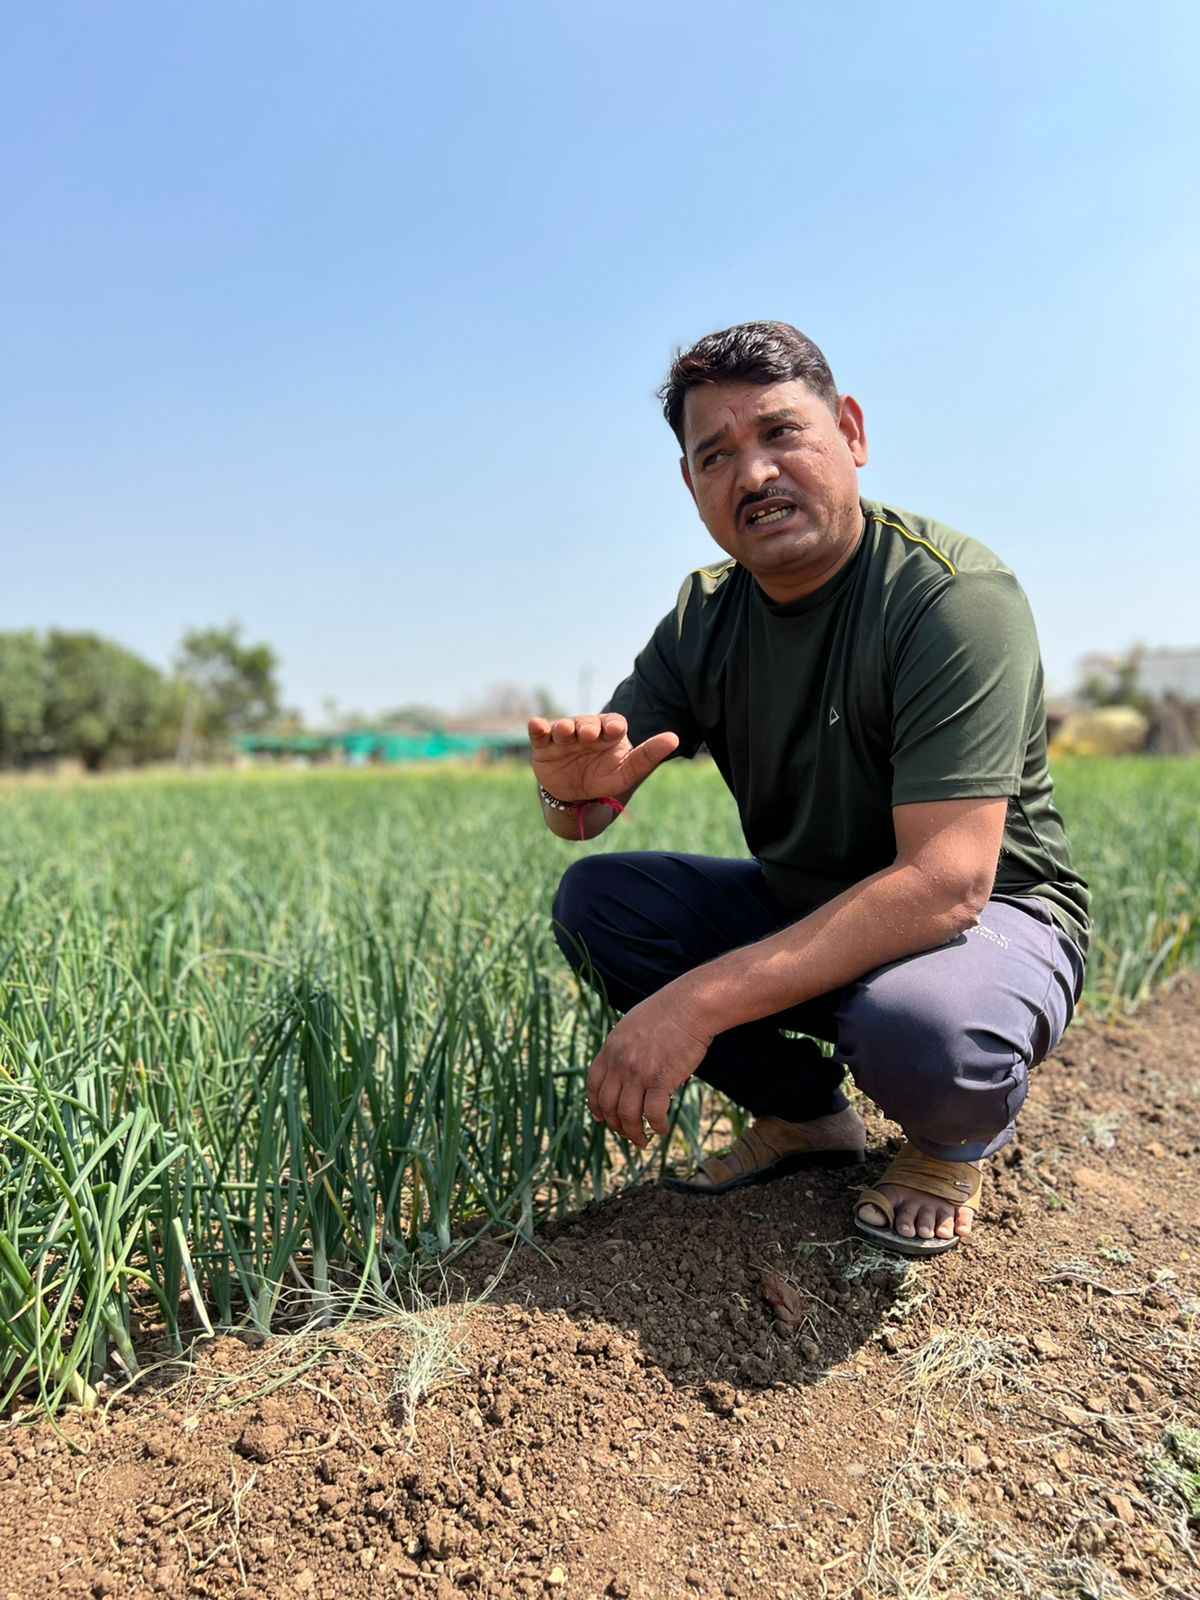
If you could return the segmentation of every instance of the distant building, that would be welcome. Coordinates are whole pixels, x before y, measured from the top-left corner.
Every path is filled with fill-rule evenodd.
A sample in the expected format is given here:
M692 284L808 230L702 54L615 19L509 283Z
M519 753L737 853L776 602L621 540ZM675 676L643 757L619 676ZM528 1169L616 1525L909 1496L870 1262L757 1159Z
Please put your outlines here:
M1083 685L1097 686L1112 698L1126 700L1147 714L1149 721L1144 750L1155 755L1191 755L1200 750L1200 648L1147 648L1139 646L1120 655L1094 653L1083 658L1079 665ZM1067 724L1060 724L1054 731L1060 738Z
M1200 702L1200 647L1171 649L1166 647L1141 649L1120 655L1093 653L1083 658L1080 663L1081 681L1095 680L1116 684L1120 667L1135 653L1137 658L1136 688L1138 693L1156 700L1169 696L1187 702Z
M1139 661L1138 685L1142 692L1157 699L1170 695L1187 702L1200 702L1200 648L1184 649L1164 649L1146 650Z

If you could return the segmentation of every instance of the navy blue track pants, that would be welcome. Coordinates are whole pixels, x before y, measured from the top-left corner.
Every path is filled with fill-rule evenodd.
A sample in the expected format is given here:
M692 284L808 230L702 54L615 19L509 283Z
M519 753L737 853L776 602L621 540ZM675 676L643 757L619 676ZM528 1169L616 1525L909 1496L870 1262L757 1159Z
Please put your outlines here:
M1084 979L1081 954L1038 899L996 897L987 904L976 927L941 947L894 962L786 1012L717 1035L697 1075L752 1113L803 1122L846 1106L841 1084L847 1068L858 1086L927 1153L948 1160L974 1160L991 1154L1011 1140L1014 1120L1027 1094L1029 1070L1054 1048L1069 1022ZM686 971L732 950L774 934L798 918L772 897L758 863L655 851L584 856L565 873L554 903L555 935L567 960L624 1012ZM833 1043L834 1057L824 1057L814 1038Z

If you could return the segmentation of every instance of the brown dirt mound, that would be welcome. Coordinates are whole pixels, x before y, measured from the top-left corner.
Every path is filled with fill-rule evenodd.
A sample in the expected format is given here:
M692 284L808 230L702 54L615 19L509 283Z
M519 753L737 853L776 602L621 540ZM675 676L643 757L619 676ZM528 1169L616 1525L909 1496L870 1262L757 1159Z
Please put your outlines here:
M1200 1595L1200 1545L1180 1492L1180 1455L1200 1421L1200 982L1190 976L1128 1024L1079 1026L1037 1077L1018 1143L993 1165L975 1239L939 1261L907 1266L850 1238L847 1174L819 1172L714 1199L639 1187L593 1208L512 1255L487 1304L464 1315L450 1306L427 1325L447 1335L445 1382L413 1407L404 1399L415 1346L395 1327L261 1345L227 1336L200 1347L195 1368L166 1392L121 1396L105 1417L0 1431L0 1596L384 1597L659 1596L995 1597ZM496 1245L469 1256L454 1293L479 1291L507 1254ZM869 1125L876 1154L896 1131L876 1118Z

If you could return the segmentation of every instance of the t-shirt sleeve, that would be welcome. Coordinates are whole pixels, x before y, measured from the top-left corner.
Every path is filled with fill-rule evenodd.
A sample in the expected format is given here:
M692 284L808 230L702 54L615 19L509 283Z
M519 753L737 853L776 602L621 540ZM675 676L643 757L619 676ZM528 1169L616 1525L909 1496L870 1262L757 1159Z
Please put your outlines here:
M695 721L680 668L678 643L680 622L687 600L686 583L678 606L659 623L649 641L636 658L632 672L617 687L602 710L623 714L629 723L629 739L635 745L660 732L674 731L680 741L676 756L694 756L702 741L702 735Z
M1029 603L1011 573L960 573L932 593L914 612L895 648L893 682L892 804L959 798L1014 796L1019 793L1033 705L1043 690L1040 651Z

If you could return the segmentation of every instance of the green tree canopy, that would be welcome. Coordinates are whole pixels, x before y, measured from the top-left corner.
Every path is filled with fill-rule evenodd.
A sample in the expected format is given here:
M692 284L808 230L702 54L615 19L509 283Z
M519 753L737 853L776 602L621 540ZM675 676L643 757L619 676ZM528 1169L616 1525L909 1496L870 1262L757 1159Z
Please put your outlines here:
M174 667L185 692L185 728L181 742L188 747L196 736L211 745L223 743L237 733L259 731L280 715L280 692L277 677L278 662L274 650L265 643L251 645L242 641L240 624L231 623L226 626L192 630L184 635Z
M21 766L44 756L77 756L91 771L113 764L136 764L190 752L198 738L210 749L225 743L233 733L256 730L281 716L275 654L269 646L244 644L236 623L227 627L193 630L183 638L174 676L168 676L124 647L97 634L54 629L43 637L33 630L0 633L0 766Z
M179 713L179 694L159 670L128 650L96 634L51 630L45 641L47 688L43 722L43 745L57 754L77 755L91 771L115 761L141 762L165 756L173 749Z
M40 752L45 740L45 718L49 687L49 666L44 642L33 630L0 633L0 766L18 765Z

